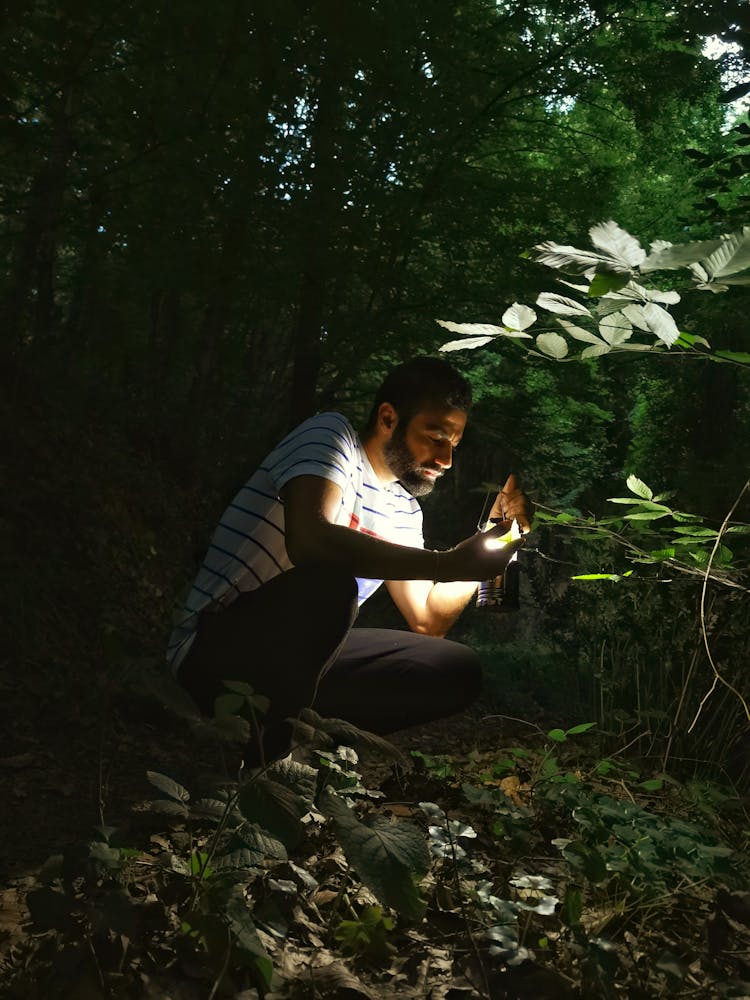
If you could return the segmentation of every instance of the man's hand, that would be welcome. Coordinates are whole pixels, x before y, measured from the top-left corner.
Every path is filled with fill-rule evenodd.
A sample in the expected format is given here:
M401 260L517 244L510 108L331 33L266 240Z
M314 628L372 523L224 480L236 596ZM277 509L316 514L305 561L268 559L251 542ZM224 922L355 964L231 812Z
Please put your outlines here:
M438 581L480 581L493 578L503 573L515 552L525 544L525 539L521 538L501 544L497 542L510 531L511 521L506 521L495 525L488 531L478 533L463 541L452 549L439 554L438 563Z
M489 514L489 519L495 521L509 521L516 520L523 533L530 532L533 517L534 505L519 487L515 475L511 474L498 494Z

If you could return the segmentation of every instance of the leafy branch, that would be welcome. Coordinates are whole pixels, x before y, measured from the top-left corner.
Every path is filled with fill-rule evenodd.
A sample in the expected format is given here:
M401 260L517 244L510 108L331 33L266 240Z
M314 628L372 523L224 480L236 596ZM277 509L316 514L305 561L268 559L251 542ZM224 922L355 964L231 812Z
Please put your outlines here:
M734 552L724 544L725 535L742 536L750 534L750 526L731 522L736 503L720 530L705 526L701 516L674 509L666 504L667 494L656 494L638 477L631 475L626 482L632 496L609 498L608 502L625 507L624 514L601 518L583 517L577 512L537 510L537 520L584 533L597 534L613 541L624 548L631 562L647 565L666 565L672 570L746 592L750 591L731 571L735 569ZM579 580L610 580L616 583L632 575L633 570L622 573L584 573L571 578ZM668 538L654 528L652 523L667 518L672 519ZM637 528L648 544L624 534L628 525ZM708 545L713 545L713 551L708 551Z
M594 250L584 250L547 241L535 246L528 256L540 263L568 274L581 275L582 281L559 280L578 297L551 292L540 292L534 305L553 316L554 325L544 325L533 307L515 302L502 314L501 325L436 320L441 326L463 338L441 344L440 352L479 348L499 339L509 339L533 356L561 361L588 360L612 353L657 352L674 348L690 356L703 357L715 362L750 367L750 353L713 349L705 338L680 330L668 308L682 301L677 289L653 283L650 276L661 271L687 271L688 289L716 293L726 292L732 286L750 286L750 226L715 239L676 245L660 239L652 243L648 254L636 238L611 220L594 226L588 231ZM570 350L580 344L584 345L575 356ZM519 343L530 339L534 346ZM537 333L528 332L537 323Z

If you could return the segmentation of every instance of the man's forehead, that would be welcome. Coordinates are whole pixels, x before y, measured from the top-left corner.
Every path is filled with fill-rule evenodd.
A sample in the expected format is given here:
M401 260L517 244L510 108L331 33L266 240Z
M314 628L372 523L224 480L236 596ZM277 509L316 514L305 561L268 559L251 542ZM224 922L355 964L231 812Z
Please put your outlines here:
M426 430L432 429L458 435L462 435L468 418L466 412L457 408L442 406L428 406L418 411L412 419L412 423L416 421Z

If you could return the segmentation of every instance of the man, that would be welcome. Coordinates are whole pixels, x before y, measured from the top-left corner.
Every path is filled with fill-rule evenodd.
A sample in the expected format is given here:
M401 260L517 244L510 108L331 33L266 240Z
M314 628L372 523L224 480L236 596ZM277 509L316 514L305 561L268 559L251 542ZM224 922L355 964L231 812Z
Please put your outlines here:
M208 715L226 680L244 680L271 700L263 731L266 757L282 753L288 745L289 727L284 721L311 704L323 716L344 718L365 729L385 733L457 712L472 702L481 688L479 659L471 649L443 638L481 581L501 574L519 543L491 546L515 517L524 531L530 528L531 506L511 479L503 490L505 523L441 552L424 550L421 509L416 497L427 495L452 464L452 453L461 441L471 403L469 384L443 359L417 358L392 370L379 389L361 439L343 415L325 412L304 422L281 442L240 490L221 518L169 646L168 657L177 677ZM352 627L358 608L384 581L411 632Z

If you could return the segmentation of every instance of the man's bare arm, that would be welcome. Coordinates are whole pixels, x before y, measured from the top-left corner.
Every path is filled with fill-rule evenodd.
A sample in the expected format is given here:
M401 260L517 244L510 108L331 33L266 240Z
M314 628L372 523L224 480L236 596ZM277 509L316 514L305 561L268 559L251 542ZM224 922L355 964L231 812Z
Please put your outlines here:
M472 581L489 578L502 572L518 544L509 545L500 550L488 548L485 543L487 538L504 534L501 526L489 534L473 536L448 551L439 553L388 542L334 523L343 498L340 488L331 482L316 476L301 476L290 481L282 492L285 508L286 547L291 561L296 565L321 562L348 570L355 576L393 581Z

